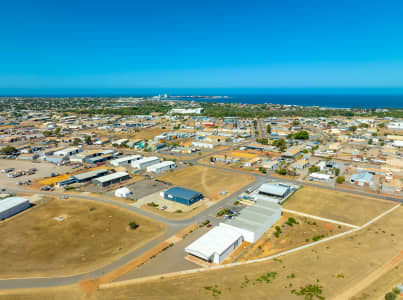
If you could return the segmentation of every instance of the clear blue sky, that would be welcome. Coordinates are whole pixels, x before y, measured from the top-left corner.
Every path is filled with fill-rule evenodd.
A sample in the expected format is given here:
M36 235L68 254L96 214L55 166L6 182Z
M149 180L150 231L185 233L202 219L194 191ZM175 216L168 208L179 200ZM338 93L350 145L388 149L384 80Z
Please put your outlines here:
M22 1L0 1L0 88L221 88L246 88L387 87L403 87L403 1L399 0L342 0L332 1L322 0L246 1L224 0L184 1L166 0L162 1L80 0L38 0Z

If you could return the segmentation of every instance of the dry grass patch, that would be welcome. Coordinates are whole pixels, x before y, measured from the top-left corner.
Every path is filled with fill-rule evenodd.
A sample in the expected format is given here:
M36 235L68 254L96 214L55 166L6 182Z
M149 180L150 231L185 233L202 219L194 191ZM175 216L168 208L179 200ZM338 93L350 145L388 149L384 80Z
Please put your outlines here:
M352 229L346 227L321 221L311 219L286 213L284 213L281 219L256 242L247 252L243 254L239 261L245 261L258 258L265 257L304 245L320 239ZM275 232L275 226L279 226L281 228L281 232L277 238L274 234ZM293 218L297 224L291 222L289 218Z
M376 216L387 210L395 205L395 203L364 196L316 187L305 186L288 199L284 205L284 208L293 210L325 218L331 219L355 225L362 225L369 221Z
M346 236L311 247L275 260L187 275L179 275L171 277L163 276L153 280L136 283L128 283L120 286L97 290L91 299L99 300L148 299L218 299L222 300L245 299L263 300L272 299L292 300L297 299L303 300L305 296L299 296L292 292L310 284L319 286L325 299L332 299L347 289L355 285L398 253L403 247L403 208L400 208L365 229ZM21 290L2 299L62 299L70 290L66 288L54 288L49 290L31 291ZM76 289L71 287L71 300L79 299L83 296L74 294ZM401 272L392 273L391 281L401 278ZM7 292L0 292L1 295Z
M11 222L0 223L0 236L4 237L0 247L0 278L62 275L82 273L103 265L120 257L157 236L165 230L164 226L158 223L127 211L110 205L102 205L92 201L69 199L54 199L45 204L35 207L26 214L16 216ZM135 221L140 226L134 230L128 226L131 221Z
M176 186L180 186L201 192L206 197L213 201L218 201L237 191L248 184L253 182L254 178L252 175L242 174L235 174L232 172L208 167L202 166L192 166L169 173L160 177L159 179L165 181L169 182ZM228 193L225 195L219 194L224 190Z

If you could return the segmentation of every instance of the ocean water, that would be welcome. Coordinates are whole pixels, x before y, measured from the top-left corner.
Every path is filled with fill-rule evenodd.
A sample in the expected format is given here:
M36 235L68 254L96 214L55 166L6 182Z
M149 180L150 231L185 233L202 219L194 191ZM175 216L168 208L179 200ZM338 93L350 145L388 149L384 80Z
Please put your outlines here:
M288 105L319 106L337 108L359 107L366 108L403 108L403 88L388 89L384 88L370 89L289 89L258 89L214 88L183 89L175 88L147 88L125 89L115 88L117 89L0 89L0 96L51 97L103 97L128 97L151 96L167 94L170 96L188 96L197 95L206 97L202 98L176 97L176 99L216 102L260 104L265 103L270 103ZM216 98L212 96L226 96L228 97Z
M294 95L231 95L227 98L209 99L201 99L203 100L194 99L197 101L215 102L236 103L241 103L256 104L269 103L287 105L317 106L333 108L381 108L403 108L403 95L304 95L292 94Z

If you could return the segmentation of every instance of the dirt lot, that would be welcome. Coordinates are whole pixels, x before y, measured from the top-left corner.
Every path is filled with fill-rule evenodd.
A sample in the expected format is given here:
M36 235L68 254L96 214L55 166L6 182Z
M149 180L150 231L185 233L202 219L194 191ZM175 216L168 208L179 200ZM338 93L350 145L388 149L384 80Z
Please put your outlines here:
M254 177L252 175L240 174L235 174L231 172L202 166L191 166L162 176L158 179L169 182L176 186L180 186L201 192L206 197L213 201L218 201L237 191L253 181ZM220 194L224 189L227 193L225 196Z
M239 261L244 261L268 256L307 244L312 242L314 237L325 237L340 233L341 232L346 231L351 228L344 227L321 221L310 219L300 216L284 213L281 219L275 224L280 227L282 231L277 239L274 234L275 231L274 226L263 235L247 252L243 254ZM298 224L294 224L290 226L286 224L289 217L294 218Z
M135 138L138 139L147 139L145 140L151 139L158 135L162 134L163 132L167 131L160 128L154 127L152 128L142 129L138 132L135 134Z
M161 210L159 207L155 207L149 206L146 204L141 206L142 209L146 210L155 214L160 215L166 218L170 219L174 219L178 220L183 219L187 219L197 215L207 208L208 206L207 204L203 204L191 209L192 210L179 212L177 211L170 212Z
M321 188L306 186L299 190L284 203L284 208L339 221L355 225L362 225L381 213L392 207L395 203L362 196Z
M100 300L141 299L214 299L226 300L241 299L252 299L256 300L279 299L283 300L294 299L304 299L303 295L296 295L292 290L299 292L301 287L309 285L318 286L317 290L321 292L325 299L332 299L345 290L355 285L397 254L403 247L403 208L399 208L390 214L364 229L343 237L314 246L286 256L280 259L211 271L171 277L162 277L146 282L134 283L96 291L90 299ZM76 287L64 287L32 291L33 290L22 290L12 293L0 291L0 299L42 299L87 299ZM401 278L401 272L395 272L392 281ZM374 296L363 299L379 299Z
M84 272L105 264L125 254L160 234L165 230L164 226L153 221L124 210L108 205L101 205L91 201L68 199L52 199L48 203L34 207L28 212L17 216L8 222L0 223L0 234L3 238L0 248L0 278L16 277L64 275ZM129 229L130 221L134 221L140 226L135 230Z

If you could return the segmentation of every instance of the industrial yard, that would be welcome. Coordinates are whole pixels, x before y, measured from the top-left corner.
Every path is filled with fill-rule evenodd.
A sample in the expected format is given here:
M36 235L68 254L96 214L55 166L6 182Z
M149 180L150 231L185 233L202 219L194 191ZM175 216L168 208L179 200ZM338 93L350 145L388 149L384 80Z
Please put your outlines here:
M102 205L92 201L72 199L58 199L50 198L45 203L35 206L23 214L17 215L3 223L0 223L0 236L6 237L3 241L0 250L1 278L56 276L81 273L110 262L140 246L164 232L165 227L157 222L124 210L108 205ZM130 228L129 223L134 221L140 226L134 230Z

